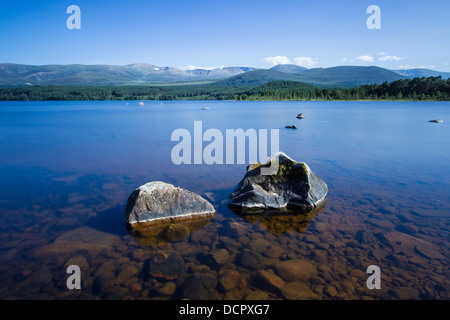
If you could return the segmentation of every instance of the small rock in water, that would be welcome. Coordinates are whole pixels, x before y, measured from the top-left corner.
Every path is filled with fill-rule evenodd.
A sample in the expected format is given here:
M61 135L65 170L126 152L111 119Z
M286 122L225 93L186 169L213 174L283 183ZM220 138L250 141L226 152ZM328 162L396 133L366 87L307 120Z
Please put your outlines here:
M171 296L176 290L176 285L174 282L170 281L166 283L165 283L160 286L156 288L156 292L164 296Z
M119 284L120 284L131 278L137 274L138 274L139 270L133 265L132 264L130 265L125 265L119 272L116 278L116 283Z
M279 246L275 244L272 244L265 252L264 254L268 257L271 258L279 258L284 252L285 254L285 250Z
M226 224L224 228L225 229L225 233L231 237L239 238L240 237L246 233L246 228L244 224L237 222L231 222L227 224Z
M246 267L257 270L261 268L262 264L262 259L261 255L255 252L248 250L244 250L241 256L240 261L241 264Z
M86 272L89 269L89 265L85 257L84 257L80 255L77 255L73 257L69 258L65 264L66 266L75 265L79 267L80 267L81 270Z
M268 300L270 298L268 294L266 292L262 291L252 291L246 298L246 300Z
M440 119L433 119L435 120L431 120L428 122L437 123L443 123L444 121Z
M230 256L227 250L225 249L218 249L214 251L214 252L206 254L205 259L205 263L210 266L210 267L215 268L228 262Z
M162 230L159 234L160 237L166 240L181 240L184 238L188 237L190 232L188 228L184 225L180 224L170 224Z
M419 294L418 290L415 289L410 287L397 287L392 290L393 295L398 299L403 300L416 300L419 298Z
M285 126L285 128L290 129L296 129L298 128L294 125L290 126Z
M228 291L236 287L237 286L240 275L239 272L233 270L229 270L220 278L219 282L222 288L226 291Z
M184 220L210 217L215 214L215 208L206 200L200 196L187 190L159 181L150 182L138 188L129 196L126 208L125 217L126 223L132 227L138 227Z
M331 298L333 298L337 296L337 290L335 286L329 286L325 287L323 291L324 293L325 294Z
M162 278L168 280L173 280L178 278L182 275L186 273L186 267L183 259L180 254L174 251L165 251L161 250L154 254L148 261L148 272L150 276L158 278Z
M183 295L186 299L201 300L207 300L211 299L214 293L215 289L217 285L217 279L212 276L203 274L194 274L187 278L183 283L181 287Z
M294 259L275 263L273 267L277 274L285 280L288 281L295 281L299 280L302 281L306 281L310 278L317 275L317 270L309 261L303 260Z
M32 253L35 258L52 256L54 255L59 256L65 254L74 254L81 251L87 251L90 255L94 256L105 250L110 250L115 245L120 242L120 238L115 235L99 231L89 227L80 227L65 233L60 236L51 243L35 249Z
M359 230L356 234L355 236L355 240L356 240L360 243L368 243L370 240L370 235L367 231L363 230Z
M309 286L302 282L288 282L282 290L282 294L286 299L291 300L315 300L319 299L319 296L313 292Z
M445 257L437 251L429 247L424 245L419 244L415 246L415 251L429 259L445 259Z
M280 293L285 284L284 280L279 277L273 273L264 270L260 270L256 273L255 278L255 283L263 289L276 293Z
M253 251L260 253L262 253L269 247L271 243L268 241L262 238L257 238L259 239L253 240L250 244L250 249Z
M102 274L95 278L95 279L93 283L92 290L93 294L96 295L101 295L107 293L113 288L115 284L115 280L112 274Z
M408 234L413 235L419 231L419 228L412 224L406 223L405 223L398 225L396 228L397 230Z

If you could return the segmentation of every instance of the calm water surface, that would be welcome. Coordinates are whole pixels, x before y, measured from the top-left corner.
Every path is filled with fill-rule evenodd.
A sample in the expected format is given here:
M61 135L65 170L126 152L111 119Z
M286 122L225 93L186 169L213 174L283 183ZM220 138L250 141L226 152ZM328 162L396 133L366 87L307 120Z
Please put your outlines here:
M0 299L378 299L449 299L450 137L450 103L368 102L163 102L146 102L143 107L133 102L0 102ZM262 219L247 219L234 214L223 203L244 175L246 165L174 165L171 160L172 131L182 127L192 132L195 120L202 120L203 129L216 128L225 133L225 129L280 129L280 149L297 161L307 162L313 171L329 185L327 205L314 214ZM126 200L133 190L145 182L160 180L177 185L202 195L218 209L213 219L186 226L190 233L180 238L160 238L158 229L140 235L128 231L123 221ZM82 275L82 290L68 290L66 286L66 267L72 264L80 265ZM366 268L377 264L381 270L381 290L368 290ZM168 256L177 263L165 264L160 258ZM428 122L436 117L447 121L440 124ZM299 130L288 130L283 127L294 124ZM294 117L302 112L306 119L299 120Z

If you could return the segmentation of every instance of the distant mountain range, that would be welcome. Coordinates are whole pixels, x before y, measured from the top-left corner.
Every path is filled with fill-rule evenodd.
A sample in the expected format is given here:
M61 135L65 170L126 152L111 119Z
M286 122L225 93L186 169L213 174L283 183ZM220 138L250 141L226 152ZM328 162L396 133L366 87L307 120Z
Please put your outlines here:
M324 87L345 87L358 86L368 84L382 83L386 81L390 82L393 81L407 78L407 77L386 69L374 67L345 66L326 68L319 68L299 70L297 74L277 71L275 70L284 70L280 66L276 66L268 70L264 69L257 70L234 76L230 78L218 81L214 84L220 85L237 86L255 86L263 84L269 81L278 80L287 80L298 81ZM291 70L289 67L287 70Z
M201 69L185 70L169 67L160 67L150 64L133 64L124 66L104 65L49 65L37 66L5 63L0 65L0 87L17 87L41 85L76 86L106 86L129 85L151 85L193 83L197 83L226 86L257 86L275 80L292 80L325 87L350 87L416 77L425 77L441 75L444 79L450 78L450 73L424 69L390 70L378 67L342 66L327 68L317 68L309 69L294 65L278 65L270 69L259 69L248 67L227 67L210 70Z

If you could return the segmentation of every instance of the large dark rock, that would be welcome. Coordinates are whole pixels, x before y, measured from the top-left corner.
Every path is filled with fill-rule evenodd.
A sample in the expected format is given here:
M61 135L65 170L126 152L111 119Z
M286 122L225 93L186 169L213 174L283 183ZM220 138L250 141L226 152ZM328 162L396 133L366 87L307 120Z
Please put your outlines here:
M150 182L140 187L133 192L128 199L125 215L126 222L129 226L134 227L145 226L199 218L211 217L215 214L215 210L211 203L195 193L189 191L160 181Z
M302 212L309 212L323 205L325 202L328 189L326 184L312 171L307 164L295 161L282 152L278 152L265 164L257 163L249 165L245 176L241 181L236 189L230 196L228 206L234 211L240 212L247 214L270 211L281 211L279 210ZM275 168L272 173L270 168Z

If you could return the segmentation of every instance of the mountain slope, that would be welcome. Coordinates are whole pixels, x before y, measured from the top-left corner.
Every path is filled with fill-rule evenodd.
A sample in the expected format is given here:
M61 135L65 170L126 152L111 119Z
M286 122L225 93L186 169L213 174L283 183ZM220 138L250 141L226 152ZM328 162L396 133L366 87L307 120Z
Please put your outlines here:
M355 66L342 66L327 68L320 68L308 69L294 65L278 65L270 69L257 69L249 67L227 67L210 70L203 69L185 70L169 67L160 67L150 64L138 63L124 66L104 65L46 65L40 66L13 64L0 64L0 87L43 86L49 85L62 86L106 86L129 85L151 85L193 83L211 83L215 85L238 87L254 87L272 81L298 81L324 87L354 87L362 85L389 82L397 80L418 77L425 77L442 75L444 79L450 78L450 73L440 72L427 69L389 70L373 66L369 67Z
M421 78L422 77L427 77L434 76L432 77L442 76L443 79L449 79L450 77L450 73L448 72L443 72L422 68L416 68L418 69L414 69L392 70L392 71L409 78L413 78L417 77Z
M253 87L261 85L266 83L270 81L279 80L283 80L300 81L297 75L285 73L273 70L260 69L252 71L239 75L231 77L227 79L214 82L212 85L226 86L241 87L246 86Z
M306 70L308 70L307 68L296 65L290 64L280 64L271 68L271 70L287 73L294 74L298 74Z
M370 84L381 83L404 79L405 77L389 70L377 67L341 66L342 67L322 68L310 69L304 70L299 74L293 74L276 71L271 69L269 70L262 69L249 72L223 80L218 81L214 83L215 85L234 86L257 86L275 80L286 80L303 82L318 86L331 87L349 87Z
M0 87L8 87L38 85L62 85L75 86L79 85L90 86L118 85L133 84L149 84L161 82L197 81L222 79L249 71L255 69L246 67L233 67L219 68L211 70L182 70L170 67L159 67L149 64L135 64L123 66L103 65L45 65L41 66L10 64L0 64Z
M339 67L309 69L298 75L300 81L321 86L339 86L346 87L363 85L368 84L379 84L387 81L389 82L397 80L404 79L405 77L389 70L373 66L368 67L358 66L337 66Z

